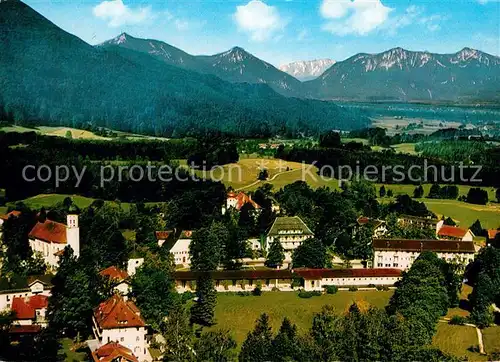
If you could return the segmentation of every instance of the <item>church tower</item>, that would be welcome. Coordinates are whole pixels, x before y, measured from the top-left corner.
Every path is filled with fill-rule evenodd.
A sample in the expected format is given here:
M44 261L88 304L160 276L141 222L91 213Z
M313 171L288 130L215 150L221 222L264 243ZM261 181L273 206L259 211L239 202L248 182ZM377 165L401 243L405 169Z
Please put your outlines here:
M67 243L73 250L74 255L79 258L80 252L80 244L79 225L78 223L79 219L78 215L74 214L67 214L67 227L66 229Z

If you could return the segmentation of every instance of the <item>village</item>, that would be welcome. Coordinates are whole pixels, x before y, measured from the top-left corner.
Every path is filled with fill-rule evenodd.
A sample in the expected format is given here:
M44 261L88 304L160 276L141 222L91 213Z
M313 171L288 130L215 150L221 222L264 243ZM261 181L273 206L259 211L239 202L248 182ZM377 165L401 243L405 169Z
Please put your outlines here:
M357 231L366 228L371 234L368 247L372 250L369 260L353 259L346 262L345 258L335 255L328 262L329 268L294 267L294 252L305 242L316 237L310 227L298 216L287 216L274 198L270 208L277 215L263 238L247 238L246 243L253 256L240 259L242 267L238 270L219 269L206 271L191 270L193 230L157 230L153 233L158 247L168 251L176 267L173 276L177 293L196 292L196 281L201 277L208 277L213 280L215 289L218 293L265 292L277 291L290 292L301 290L309 292L324 292L330 285L342 290L371 290L394 289L404 272L408 270L422 252L434 252L441 260L458 265L463 269L473 262L481 247L474 242L475 235L471 230L445 224L445 220L407 215L398 215L397 224L401 227L425 229L427 234L436 237L421 239L390 238L387 221L364 216L357 217ZM161 359L161 351L151 354L151 348L159 338L156 332L144 319L131 294L131 280L144 263L144 258L128 258L125 268L110 266L100 271L99 275L107 279L112 292L110 297L93 309L92 324L93 337L85 342L94 361L152 361ZM36 223L29 233L29 245L35 255L42 260L50 272L43 276L29 276L14 288L2 288L0 292L0 310L13 312L15 316L10 327L9 334L12 341L33 337L47 327L47 311L53 285L52 278L57 274L60 258L68 247L77 259L81 253L79 215L68 213L65 224L47 219ZM220 214L237 214L243 209L248 209L255 218L263 208L251 198L253 194L229 190ZM0 217L0 228L9 220L21 217L21 212L14 210ZM273 248L281 250L282 260L271 265L268 261ZM500 230L489 230L485 246L493 242Z

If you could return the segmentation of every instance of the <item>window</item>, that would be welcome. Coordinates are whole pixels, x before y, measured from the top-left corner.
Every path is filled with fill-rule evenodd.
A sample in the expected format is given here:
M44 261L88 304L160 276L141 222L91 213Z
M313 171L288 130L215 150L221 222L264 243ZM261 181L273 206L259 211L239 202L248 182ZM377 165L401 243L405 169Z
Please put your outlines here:
M136 338L136 341L140 341L140 337L138 335Z
M124 342L124 337L121 337L120 340L122 342Z

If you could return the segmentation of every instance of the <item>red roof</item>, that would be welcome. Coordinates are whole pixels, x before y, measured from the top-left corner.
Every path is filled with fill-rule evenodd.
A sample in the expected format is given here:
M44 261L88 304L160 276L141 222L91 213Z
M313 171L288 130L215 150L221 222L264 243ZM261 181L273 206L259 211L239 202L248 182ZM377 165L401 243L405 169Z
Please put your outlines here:
M252 197L242 192L241 192L235 197L237 198L236 209L239 210L246 204L249 203L256 209L260 209L260 205L259 205L254 201L250 198Z
M9 333L14 334L35 334L40 332L41 330L41 326L39 325L12 325L9 330Z
M0 215L0 219L4 220L8 220L10 216L17 217L22 213L19 211L14 210L6 214L2 215Z
M421 240L399 239L373 239L373 246L374 250L387 251L424 252L422 251L465 253L475 253L474 243L471 241L436 240Z
M193 232L190 230L186 230L182 231L179 237L179 239L191 239L192 237Z
M100 275L109 277L112 280L118 281L122 281L128 278L129 276L127 272L118 268L115 266L110 266L99 273Z
M24 297L14 297L12 303L11 309L15 312L17 320L34 319L36 316L36 309L42 309L47 308L48 304L48 297L44 295L35 295L26 300Z
M116 342L109 342L98 349L91 354L95 362L106 362L117 361L138 362L138 359L135 357L130 349L121 345Z
M167 231L156 231L155 233L157 241L158 240L165 240L169 238L174 232L173 230L169 230Z
M495 239L496 236L499 232L500 234L500 230L491 229L489 230L488 231L488 239L491 240Z
M39 222L34 226L29 235L29 238L42 240L43 241L61 244L67 244L66 233L66 225L57 222L46 220L43 223Z
M450 237L459 238L463 238L467 232L468 230L454 226L447 225L443 225L439 230L438 232L438 236Z
M145 323L141 317L138 309L132 301L125 301L122 296L115 294L114 296L99 305L94 311L94 316L98 325L102 329L137 327L144 327Z

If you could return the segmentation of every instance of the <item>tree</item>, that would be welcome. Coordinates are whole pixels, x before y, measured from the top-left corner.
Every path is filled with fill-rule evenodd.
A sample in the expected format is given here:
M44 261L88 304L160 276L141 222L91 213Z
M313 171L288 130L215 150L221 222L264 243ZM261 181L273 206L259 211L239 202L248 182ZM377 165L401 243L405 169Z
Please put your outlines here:
M319 351L317 360L324 361L331 361L340 360L340 355L339 344L336 342L340 339L341 327L341 318L330 305L325 305L320 312L314 315L312 326L310 333L312 338L317 346Z
M387 192L387 197L391 198L393 197L393 193L392 189L388 189Z
M227 362L234 361L236 356L235 349L238 345L228 330L217 330L215 331L210 331L202 334L200 338L196 341L195 348L197 356L196 357L197 361L202 362Z
M184 362L195 361L194 344L194 334L191 326L189 322L189 317L185 308L180 305L176 305L170 312L168 317L165 322L162 323L161 327L162 335L165 340L164 349L165 347L165 353L164 358L169 361Z
M269 178L269 174L267 168L266 170L265 168L260 170L258 176L258 180L264 181L268 179Z
M60 259L58 271L52 281L53 286L49 300L47 313L48 325L59 333L74 337L80 333L85 334L92 322L93 309L108 295L102 279L95 269L86 266L79 262L73 254L72 248L66 247Z
M141 314L147 322L155 328L158 329L163 320L168 316L170 311L175 308L179 301L178 295L175 289L175 280L173 276L175 269L174 263L170 255L165 258L150 253L145 258L144 262L133 277L131 282L132 288L132 295L135 299L137 306L141 310Z
M496 191L495 196L497 200L498 203L500 203L500 188L497 188Z
M446 217L448 218L445 218L443 224L444 222L444 225L452 226L456 226L457 225L455 221L450 217Z
M267 267L276 268L282 266L285 258L284 249L281 243L277 237L276 239L274 239L270 246L270 247L265 264Z
M483 229L479 220L478 218L469 228L475 236L485 236L487 233L485 229Z
M239 356L239 362L257 362L268 361L272 359L271 349L272 345L272 332L269 323L269 318L267 314L262 314L257 321L254 330L248 333L247 337L242 346Z
M207 271L216 270L221 262L225 257L225 245L227 244L230 237L229 233L225 225L219 222L213 222L209 227L205 227L198 230L193 233L193 237L190 245L191 265L191 269L198 271Z
M466 202L474 204L485 205L488 203L488 195L487 191L480 188L470 188L466 198Z
M386 190L384 185L383 185L380 187L379 194L381 198L385 197L386 193Z
M422 198L424 194L424 190L421 184L414 189L413 196L413 198Z
M440 185L435 183L431 187L428 196L428 198L432 198L437 199L441 198L441 189Z
M318 239L314 238L310 238L303 241L294 251L292 257L293 267L298 268L302 267L311 268L325 268L327 261L327 257L326 248L322 242Z
M271 349L271 355L275 357L273 360L278 362L283 361L283 362L292 360L296 360L298 356L298 349L300 348L298 339L297 328L294 324L291 323L289 319L285 317L281 325L280 329L278 333L275 337L272 342Z
M331 148L341 148L342 146L341 138L339 132L331 131L329 131L325 133L320 135L319 140L319 145L320 147Z
M208 275L203 275L197 279L196 286L196 293L197 299L191 308L191 318L190 320L192 324L196 323L202 326L210 326L214 324L214 318L217 296L217 292L214 287L214 282Z

